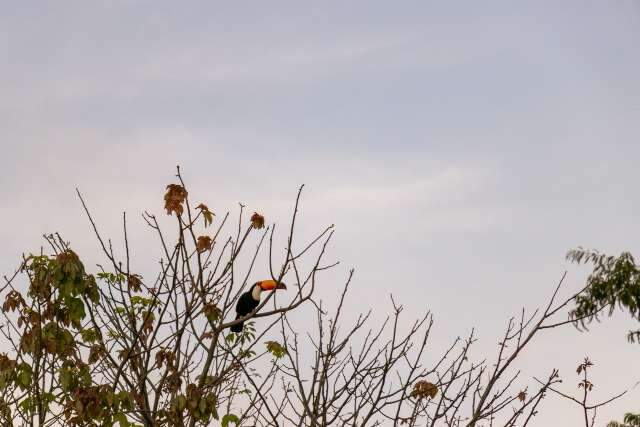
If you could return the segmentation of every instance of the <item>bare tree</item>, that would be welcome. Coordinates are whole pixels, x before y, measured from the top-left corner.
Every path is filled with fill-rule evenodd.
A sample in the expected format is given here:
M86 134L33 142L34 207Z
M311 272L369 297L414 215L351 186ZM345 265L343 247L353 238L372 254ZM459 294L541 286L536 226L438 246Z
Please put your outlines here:
M547 379L530 391L527 387L515 388L521 374L513 365L535 335L546 329L567 325L568 321L551 321L576 295L555 303L562 279L556 288L546 308L527 317L523 310L518 318L511 318L499 343L497 354L491 364L484 360L470 360L470 349L476 341L474 330L465 339L458 338L440 355L427 354L430 333L434 322L430 313L412 323L406 332L401 332L402 307L391 300L392 315L378 328L364 330L371 313L362 314L351 327L342 330L341 319L345 296L352 278L351 272L334 315L327 314L320 306L316 306L317 330L313 336L306 331L297 331L285 315L280 321L281 340L286 348L278 372L281 386L277 393L285 392L282 417L289 425L310 426L339 425L359 426L376 425L474 426L485 421L491 425L524 426L532 420L549 388L560 381L557 370L551 368ZM283 399L256 389L264 400L276 402ZM308 349L314 349L308 366L302 362ZM274 418L269 425L280 425ZM306 335L306 343L302 342L301 335Z

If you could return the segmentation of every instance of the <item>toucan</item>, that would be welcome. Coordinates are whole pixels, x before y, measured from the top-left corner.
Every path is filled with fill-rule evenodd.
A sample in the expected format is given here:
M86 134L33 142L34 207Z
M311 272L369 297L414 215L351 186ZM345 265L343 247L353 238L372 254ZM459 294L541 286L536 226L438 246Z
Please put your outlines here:
M236 315L236 320L245 316L255 309L259 304L262 291L269 291L279 289L286 289L285 283L272 280L262 280L254 284L251 289L241 295L238 300L236 307L237 317ZM243 321L230 327L231 332L240 333L243 329Z

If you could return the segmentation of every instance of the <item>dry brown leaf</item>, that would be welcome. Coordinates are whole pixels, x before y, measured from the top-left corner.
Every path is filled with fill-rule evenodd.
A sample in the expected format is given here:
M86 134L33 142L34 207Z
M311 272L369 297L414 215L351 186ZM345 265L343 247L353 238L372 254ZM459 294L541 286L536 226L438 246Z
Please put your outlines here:
M174 211L178 217L183 213L183 204L187 197L188 193L185 188L180 185L176 184L171 184L167 186L167 191L164 197L165 203L165 208L169 216Z
M254 212L254 213L251 217L251 224L253 228L258 229L264 228L265 220L265 218L261 215L256 212Z
M418 399L429 398L433 398L437 395L438 389L436 385L425 380L415 382L411 396Z
M141 280L141 276L136 274L132 274L128 276L128 287L130 291L139 292L141 291L141 286L142 282Z
M208 250L211 250L213 241L212 241L211 237L207 236L199 236L197 239L196 250L200 253L202 253Z

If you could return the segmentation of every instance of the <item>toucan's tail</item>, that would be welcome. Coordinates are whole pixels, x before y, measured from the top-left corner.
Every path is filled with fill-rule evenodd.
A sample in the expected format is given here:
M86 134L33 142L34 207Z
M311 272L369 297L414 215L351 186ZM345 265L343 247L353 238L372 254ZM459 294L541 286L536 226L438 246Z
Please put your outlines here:
M241 331L242 333L244 321L235 325L232 325L230 328L231 331L235 333L240 333ZM242 317L239 313L238 315L237 313L236 320Z

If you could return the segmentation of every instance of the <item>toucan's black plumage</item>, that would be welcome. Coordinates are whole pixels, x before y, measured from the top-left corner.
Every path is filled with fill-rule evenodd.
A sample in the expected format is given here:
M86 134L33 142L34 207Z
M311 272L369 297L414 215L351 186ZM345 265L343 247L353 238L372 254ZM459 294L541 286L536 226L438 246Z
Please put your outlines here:
M236 320L248 314L252 311L259 305L260 301L255 299L252 295L253 288L252 286L252 290L246 292L241 295L237 303L236 308L237 315L236 316ZM234 325L230 328L232 332L240 333L243 330L243 322Z
M273 280L263 280L254 284L251 289L241 295L238 300L236 307L236 320L242 318L250 313L259 305L261 292L265 290L286 289L286 285L281 282L277 282ZM230 327L232 332L239 333L242 331L244 321Z

